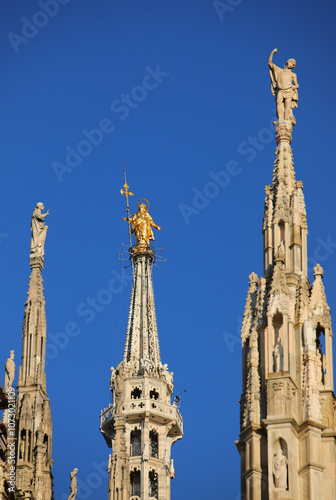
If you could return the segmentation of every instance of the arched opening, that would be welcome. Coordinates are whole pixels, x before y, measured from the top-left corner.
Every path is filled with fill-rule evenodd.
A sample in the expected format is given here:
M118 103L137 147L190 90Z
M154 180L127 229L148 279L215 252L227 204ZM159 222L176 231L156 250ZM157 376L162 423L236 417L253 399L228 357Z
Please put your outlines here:
M152 389L150 392L150 398L156 400L160 399L159 398L159 394L156 389Z
M283 220L280 220L278 224L278 229L279 243L281 243L281 241L284 245L285 247L285 225Z
M131 496L139 496L139 498L141 493L140 480L140 471L132 471L130 474L130 482Z
M136 429L131 432L130 447L130 454L132 457L141 455L141 431L137 429Z
M138 387L136 387L132 390L131 395L131 399L140 399L142 394L142 392L140 388Z
M318 323L316 329L316 337L317 359L317 364L318 382L324 384L326 383L326 375L327 371L326 360L326 353L325 334L325 330L323 326Z
M150 443L150 456L156 458L158 458L158 434L155 430L151 430L149 433Z
M158 499L158 477L157 473L153 470L152 469L149 473L149 496L153 498Z

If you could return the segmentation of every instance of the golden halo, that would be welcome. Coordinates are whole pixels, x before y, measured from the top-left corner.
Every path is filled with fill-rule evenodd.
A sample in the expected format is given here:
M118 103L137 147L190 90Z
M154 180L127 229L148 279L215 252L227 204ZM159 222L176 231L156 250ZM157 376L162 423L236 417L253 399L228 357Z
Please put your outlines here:
M141 203L146 202L145 204L147 205L147 211L149 207L149 202L148 200L144 198L140 198L137 202L137 204L138 210Z

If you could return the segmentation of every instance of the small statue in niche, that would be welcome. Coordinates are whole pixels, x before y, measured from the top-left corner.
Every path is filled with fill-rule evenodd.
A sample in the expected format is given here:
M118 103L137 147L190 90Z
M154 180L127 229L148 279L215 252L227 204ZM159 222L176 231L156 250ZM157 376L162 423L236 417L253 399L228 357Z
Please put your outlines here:
M274 347L273 353L274 363L274 373L279 373L277 372L283 371L283 346L281 345L281 341L280 337L278 337L277 342Z
M288 462L287 458L283 454L282 449L279 447L276 451L275 455L273 456L272 465L272 469L275 487L280 489L287 490L287 466Z

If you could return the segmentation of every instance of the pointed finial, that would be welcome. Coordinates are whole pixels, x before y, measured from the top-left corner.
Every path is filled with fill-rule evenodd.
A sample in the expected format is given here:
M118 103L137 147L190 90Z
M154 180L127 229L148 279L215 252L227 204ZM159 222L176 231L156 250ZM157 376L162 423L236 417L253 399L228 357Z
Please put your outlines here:
M323 269L321 265L317 263L313 270L314 272L314 276L316 280L317 276L321 276L322 279L323 277Z

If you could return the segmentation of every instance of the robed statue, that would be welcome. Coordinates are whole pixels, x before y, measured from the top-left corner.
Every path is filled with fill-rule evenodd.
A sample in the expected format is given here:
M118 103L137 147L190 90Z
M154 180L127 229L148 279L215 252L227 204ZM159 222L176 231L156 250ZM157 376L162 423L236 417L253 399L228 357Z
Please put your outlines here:
M47 215L49 215L49 210L43 214L44 207L43 203L37 203L36 208L34 209L31 221L31 257L44 257L44 247L48 226L46 226L44 220Z
M10 386L11 388L14 381L15 375L14 349L10 351L10 356L7 360L5 366L5 377L4 388L6 392Z
M138 211L132 216L130 220L131 227L131 233L135 233L136 242L137 244L136 251L143 251L149 248L150 241L154 241L154 236L152 228L153 227L160 231L161 229L153 220L148 211L149 204L147 200L147 204L138 199Z
M68 500L75 500L77 492L77 482L76 475L78 471L78 470L76 467L70 474L71 481L70 490L70 496L69 494Z
M289 59L286 63L283 69L278 67L272 62L273 54L277 52L275 48L271 53L268 62L270 71L271 85L271 89L272 93L275 97L276 103L276 109L278 120L289 120L294 125L296 121L291 110L298 106L298 92L297 90L299 87L296 74L291 71L296 65L296 61L293 59Z

